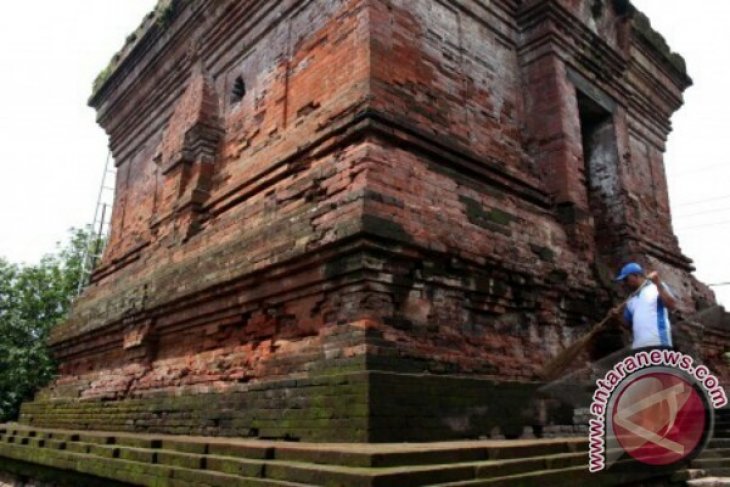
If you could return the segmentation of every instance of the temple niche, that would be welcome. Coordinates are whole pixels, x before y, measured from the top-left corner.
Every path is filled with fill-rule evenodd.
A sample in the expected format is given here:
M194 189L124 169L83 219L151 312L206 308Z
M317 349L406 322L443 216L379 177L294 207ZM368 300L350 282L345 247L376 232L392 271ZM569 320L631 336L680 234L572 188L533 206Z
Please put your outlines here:
M681 295L680 316L712 309L712 321L688 321L676 329L679 343L694 343L702 360L727 381L730 371L722 356L730 346L727 316L715 308L712 292L693 277L691 260L683 254L672 231L663 157L672 114L682 105L682 92L692 83L681 60L628 1L516 0L472 1L345 0L258 2L197 0L167 2L147 19L98 84L90 100L109 138L118 173L111 237L105 255L68 320L55 330L50 343L61 370L56 381L23 406L21 423L36 427L316 441L376 442L429 441L520 436L535 423L540 367L597 321L619 297L611 278L621 263L634 259L659 272ZM582 434L568 417L543 415L540 426L567 434ZM606 336L590 355L595 360L621 347L620 336Z
M713 436L700 458L662 471L623 459L599 475L586 470L588 443L584 397L592 392L586 361L605 363L627 342L618 330L605 330L558 382L544 383L542 367L589 329L623 296L612 279L620 265L633 259L656 271L678 292L681 306L672 320L675 345L708 366L725 384L730 378L730 318L693 271L673 232L663 158L673 116L692 82L682 59L628 0L161 0L98 78L89 101L108 136L117 174L111 233L105 252L66 321L54 329L49 343L60 370L54 381L23 404L18 424L0 425L0 483L105 486L334 486L595 485L662 485L726 471L730 410L717 410Z
M209 198L216 162L220 158L219 147L225 132L219 113L219 99L211 78L205 70L202 61L198 60L193 68L184 94L177 104L162 139L159 156L155 161L158 165L155 193L155 206L151 223L152 232L156 238L186 239L196 233L202 224L204 203Z

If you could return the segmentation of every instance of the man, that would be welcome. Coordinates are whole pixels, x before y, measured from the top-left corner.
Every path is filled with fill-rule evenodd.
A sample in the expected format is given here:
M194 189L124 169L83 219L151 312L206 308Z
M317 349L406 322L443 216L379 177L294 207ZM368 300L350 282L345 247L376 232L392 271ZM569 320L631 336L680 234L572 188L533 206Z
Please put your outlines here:
M626 325L632 327L633 335L632 349L647 348L672 348L671 325L669 319L668 310L676 309L677 299L668 286L662 282L657 272L652 272L647 275L638 263L632 262L624 266L615 280L621 282L633 294L626 303L612 310L613 315L619 317L623 308L623 319Z

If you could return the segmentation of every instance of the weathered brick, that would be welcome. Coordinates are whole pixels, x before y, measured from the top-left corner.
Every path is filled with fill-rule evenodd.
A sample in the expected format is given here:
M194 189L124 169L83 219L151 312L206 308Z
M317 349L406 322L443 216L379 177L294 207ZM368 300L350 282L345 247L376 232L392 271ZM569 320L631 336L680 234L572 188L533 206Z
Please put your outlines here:
M52 330L51 347L60 364L59 378L24 407L21 420L34 425L160 433L352 441L449 439L484 435L497 425L515 435L530 396L541 365L597 321L618 297L609 277L623 260L636 259L659 271L674 289L683 289L681 309L687 313L714 302L709 289L694 278L672 232L662 157L671 119L690 80L675 55L665 49L636 11L611 6L599 11L565 0L522 2L495 1L478 8L470 2L336 0L249 3L245 2L183 2L165 22L142 27L165 33L126 47L90 99L109 138L119 175L109 243L89 286L75 303L69 320ZM701 358L726 380L730 371L722 356L730 340L722 325L703 337L689 325L676 327L686 343L706 343ZM162 446L154 440L119 439L120 453ZM161 459L184 462L206 451L201 445ZM594 359L617 344L605 337L589 352ZM74 451L86 451L74 438L53 437ZM99 450L106 438L81 437Z

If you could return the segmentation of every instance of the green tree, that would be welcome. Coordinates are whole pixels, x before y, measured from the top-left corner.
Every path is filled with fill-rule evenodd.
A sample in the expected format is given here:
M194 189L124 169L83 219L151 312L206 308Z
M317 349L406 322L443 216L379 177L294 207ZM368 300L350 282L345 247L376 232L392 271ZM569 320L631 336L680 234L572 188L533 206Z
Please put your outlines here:
M63 244L57 244L56 252L44 256L39 263L32 265L17 265L0 258L0 422L16 418L22 401L31 397L35 391L49 382L55 373L55 366L47 348L46 341L53 326L66 317L81 276L85 248L89 241L89 230L71 229L67 241Z

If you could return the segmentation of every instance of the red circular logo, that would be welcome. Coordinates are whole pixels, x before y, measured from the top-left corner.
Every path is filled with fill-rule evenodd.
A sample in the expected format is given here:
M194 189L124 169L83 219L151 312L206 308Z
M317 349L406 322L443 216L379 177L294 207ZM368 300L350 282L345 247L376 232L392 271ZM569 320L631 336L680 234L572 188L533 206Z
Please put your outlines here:
M647 464L658 465L669 465L682 460L694 453L703 439L708 423L708 415L704 400L693 384L681 376L667 372L653 372L638 377L626 386L615 401L611 417L615 435L621 447L635 459Z

